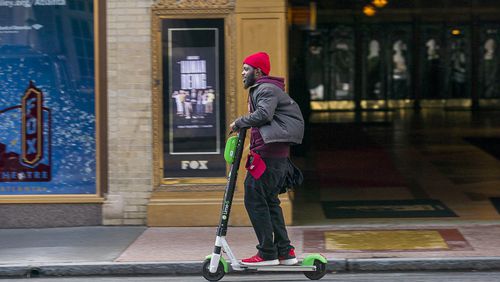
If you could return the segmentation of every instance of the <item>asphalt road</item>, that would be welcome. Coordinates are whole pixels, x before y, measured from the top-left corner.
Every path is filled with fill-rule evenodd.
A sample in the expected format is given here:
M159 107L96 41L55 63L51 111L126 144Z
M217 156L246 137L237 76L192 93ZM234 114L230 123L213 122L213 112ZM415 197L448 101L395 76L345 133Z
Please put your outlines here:
M424 273L363 273L349 274L345 273L339 274L327 274L321 281L345 281L368 282L375 282L379 281L388 282L420 282L424 281L435 282L461 282L465 281L482 282L500 282L500 272L428 272ZM51 281L58 282L81 282L85 281L100 282L172 282L176 281L185 282L202 282L207 280L200 276L149 276L147 277L141 276L139 277L74 277L15 279L0 279L0 282L20 282L24 281L35 282L47 282ZM253 281L283 282L288 281L294 282L305 281L311 281L301 274L248 274L244 275L229 273L220 282Z

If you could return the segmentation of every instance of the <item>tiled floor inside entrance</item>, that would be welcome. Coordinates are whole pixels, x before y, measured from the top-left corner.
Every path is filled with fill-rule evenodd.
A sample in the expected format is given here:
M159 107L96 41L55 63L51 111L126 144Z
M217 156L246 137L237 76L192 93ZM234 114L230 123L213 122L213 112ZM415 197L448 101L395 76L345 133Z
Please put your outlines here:
M295 225L309 225L343 223L437 222L458 221L495 221L500 219L500 215L490 198L500 197L500 160L480 147L468 142L468 138L493 138L500 137L500 111L473 112L469 111L452 111L440 109L425 109L418 113L411 111L365 112L357 115L349 112L319 113L311 115L309 149L305 157L294 158L304 172L307 182L294 194L294 215ZM326 201L390 201L412 199L431 199L439 201L457 215L456 217L432 217L336 218L326 218L320 203Z

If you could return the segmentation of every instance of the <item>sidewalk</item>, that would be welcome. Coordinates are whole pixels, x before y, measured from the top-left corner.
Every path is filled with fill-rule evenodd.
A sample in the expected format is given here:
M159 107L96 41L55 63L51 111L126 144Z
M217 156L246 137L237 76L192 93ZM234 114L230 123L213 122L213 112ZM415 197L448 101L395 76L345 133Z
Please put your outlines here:
M0 277L96 275L186 274L199 274L204 257L212 252L215 236L216 227L177 228L113 227L88 227L37 229L0 229ZM443 222L430 224L369 224L306 226L292 226L288 228L292 242L296 248L297 255L302 258L309 253L321 253L328 258L330 271L348 271L352 272L373 271L456 270L500 270L500 223L457 223ZM227 239L234 253L241 258L254 255L256 241L252 227L231 227Z

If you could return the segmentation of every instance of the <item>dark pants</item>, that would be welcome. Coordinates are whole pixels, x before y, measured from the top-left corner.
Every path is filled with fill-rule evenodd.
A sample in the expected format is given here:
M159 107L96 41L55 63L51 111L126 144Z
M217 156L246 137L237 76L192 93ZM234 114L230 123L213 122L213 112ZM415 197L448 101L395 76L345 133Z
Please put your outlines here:
M266 164L266 170L259 180L255 180L248 172L245 181L245 206L259 242L257 248L261 257L266 260L272 260L276 259L280 256L286 255L292 247L289 240L280 203L278 196L280 192L281 188L284 184L288 166L288 158L263 158Z

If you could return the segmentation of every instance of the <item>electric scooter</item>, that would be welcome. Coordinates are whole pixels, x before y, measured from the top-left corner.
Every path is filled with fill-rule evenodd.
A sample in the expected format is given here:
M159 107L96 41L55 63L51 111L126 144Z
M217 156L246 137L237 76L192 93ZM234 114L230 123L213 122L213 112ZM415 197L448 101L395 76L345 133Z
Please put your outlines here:
M228 138L224 153L224 157L227 163L231 166L226 186L217 233L214 250L212 254L207 256L203 264L202 273L205 279L209 281L218 281L223 278L225 274L229 272L229 264L222 255L223 251L229 259L232 270L237 271L270 271L301 272L308 278L312 280L317 280L322 278L327 272L327 259L323 256L319 254L312 254L305 257L300 265L253 266L241 264L231 250L227 241L226 237L230 212L235 189L237 176L242 156L247 129L243 128L239 130L238 135Z

